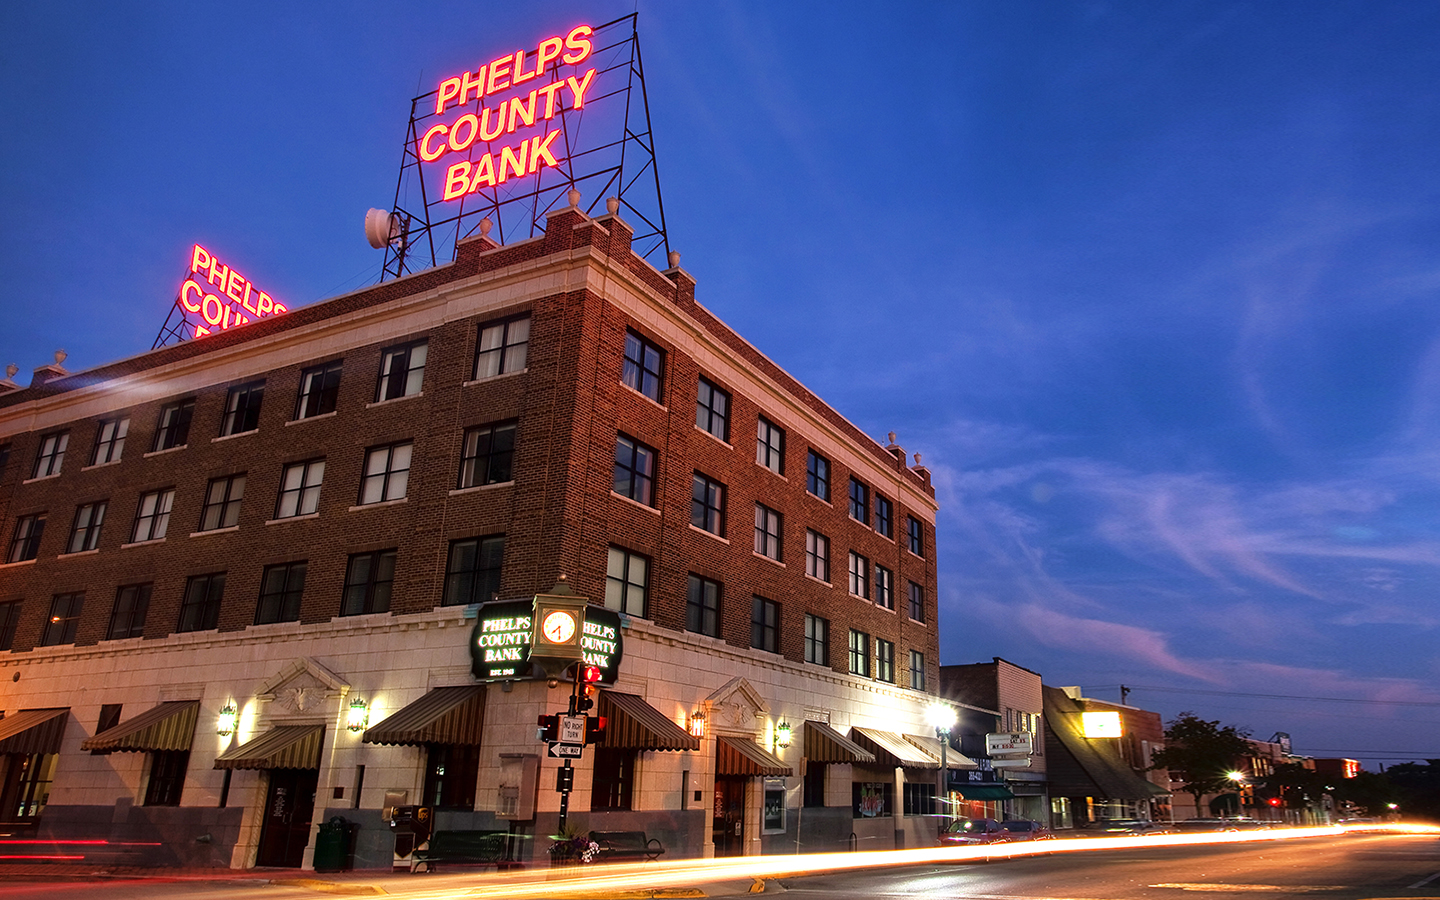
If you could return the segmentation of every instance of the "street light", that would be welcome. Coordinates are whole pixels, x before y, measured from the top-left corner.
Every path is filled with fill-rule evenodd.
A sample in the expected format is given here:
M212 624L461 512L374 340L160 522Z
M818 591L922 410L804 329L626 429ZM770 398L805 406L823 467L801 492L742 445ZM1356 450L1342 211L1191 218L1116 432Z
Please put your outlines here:
M1227 779L1234 783L1236 795L1236 817L1243 815L1243 791L1246 775L1242 772L1233 770L1225 774Z
M949 804L948 779L948 748L950 735L956 719L954 709L947 704L937 702L930 705L927 710L929 722L935 727L937 739L940 743L941 761L937 799L943 798L941 812L942 816L948 811ZM941 825L945 824L942 817Z

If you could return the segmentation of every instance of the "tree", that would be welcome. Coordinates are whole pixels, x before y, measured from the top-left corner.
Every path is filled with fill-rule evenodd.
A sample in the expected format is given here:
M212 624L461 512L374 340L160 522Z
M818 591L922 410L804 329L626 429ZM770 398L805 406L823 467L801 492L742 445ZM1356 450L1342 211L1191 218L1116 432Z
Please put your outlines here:
M1221 726L1219 722L1203 720L1191 712L1182 712L1165 727L1166 746L1153 755L1151 769L1168 769L1180 776L1184 782L1181 789L1194 797L1197 810L1201 808L1202 796L1235 787L1227 776L1253 751L1247 739L1249 732L1230 726Z
M1400 812L1407 821L1425 821L1440 823L1440 759L1428 759L1425 765L1410 763L1391 765L1385 774L1391 783L1395 785L1399 793Z

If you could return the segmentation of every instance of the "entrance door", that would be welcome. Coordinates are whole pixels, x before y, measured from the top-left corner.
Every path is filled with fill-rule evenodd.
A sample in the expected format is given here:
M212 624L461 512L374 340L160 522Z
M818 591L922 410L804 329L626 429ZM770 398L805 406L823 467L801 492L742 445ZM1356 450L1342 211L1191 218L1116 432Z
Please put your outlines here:
M308 843L318 781L318 769L277 769L270 771L270 782L256 865L276 867L297 868L302 864L304 851Z
M717 857L744 855L744 820L746 779L722 777L716 777L713 822L713 834L714 852Z

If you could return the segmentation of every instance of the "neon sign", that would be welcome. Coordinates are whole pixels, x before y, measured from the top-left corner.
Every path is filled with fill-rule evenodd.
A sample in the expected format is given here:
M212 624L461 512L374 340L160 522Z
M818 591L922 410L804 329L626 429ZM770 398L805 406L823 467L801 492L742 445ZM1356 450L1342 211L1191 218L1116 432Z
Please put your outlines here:
M452 154L468 151L478 142L486 145L485 153L451 163L445 169L443 200L450 201L487 188L494 188L512 178L533 175L543 167L560 167L563 151L554 144L562 131L549 129L547 124L563 109L582 110L598 69L592 67L577 75L562 76L559 66L579 66L592 56L594 28L580 24L563 37L556 35L540 41L535 51L533 68L525 68L531 54L523 49L495 59L472 71L440 81L435 93L435 116L473 102L479 107L452 120L431 125L416 141L415 153L423 163L435 163ZM549 76L550 81L529 91L490 102L499 95ZM511 136L539 125L547 127L544 134L512 140ZM490 148L492 144L503 139L508 141L496 151Z
M188 322L191 315L198 316L204 323L194 323L194 337L200 337L246 324L252 320L283 314L288 311L286 306L273 300L269 294L254 287L252 283L201 245L194 244L188 276L182 285L176 303Z

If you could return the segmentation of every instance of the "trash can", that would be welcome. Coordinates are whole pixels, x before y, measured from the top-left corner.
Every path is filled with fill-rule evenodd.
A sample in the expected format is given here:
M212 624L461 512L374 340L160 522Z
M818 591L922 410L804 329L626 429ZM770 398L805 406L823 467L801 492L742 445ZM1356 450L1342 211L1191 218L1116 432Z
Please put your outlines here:
M354 833L358 827L339 816L334 816L319 826L313 859L314 869L318 872L330 872L347 871L353 869Z

